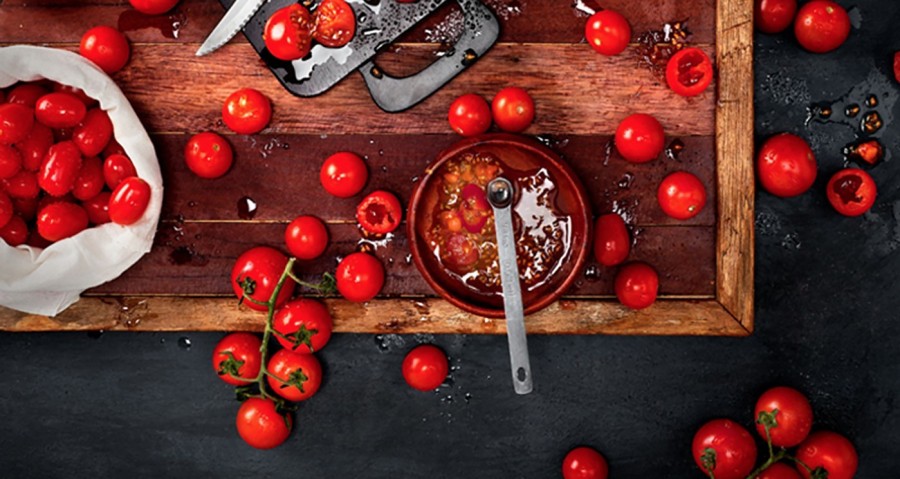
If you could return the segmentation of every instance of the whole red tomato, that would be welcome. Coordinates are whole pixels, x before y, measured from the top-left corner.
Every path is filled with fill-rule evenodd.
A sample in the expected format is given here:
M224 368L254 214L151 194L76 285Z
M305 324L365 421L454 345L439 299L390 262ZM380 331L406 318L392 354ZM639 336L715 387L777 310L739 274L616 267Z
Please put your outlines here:
M384 283L384 268L378 259L368 253L357 252L349 255L340 261L336 271L336 283L338 291L347 300L355 302L365 302L374 298L380 291Z
M807 439L800 444L796 452L796 459L811 469L823 468L828 474L827 479L853 479L858 466L858 455L852 443L842 435L829 431L818 431L809 435ZM810 473L802 466L798 465L797 468L804 479L810 479Z
M754 415L757 419L756 429L762 439L766 439L765 425L773 420L777 424L771 427L769 432L773 446L788 448L795 446L804 440L808 435L812 427L813 413L811 406L807 398L797 390L787 387L775 387L764 392L756 403Z
M313 33L315 40L327 47L342 47L351 41L355 33L356 27L356 16L350 6L343 0L323 0L316 9L313 15L315 27Z
M609 56L617 55L626 49L631 38L632 31L627 19L618 12L606 9L593 14L588 20L585 26L585 37L589 45L598 53Z
M614 266L620 264L625 261L630 251L631 241L629 233L625 223L621 216L614 213L599 216L595 222L594 235L594 253L595 257L599 263L605 266Z
M322 380L322 370L319 362L314 355L297 353L286 349L281 349L271 356L266 369L270 373L266 378L269 385L276 394L290 401L297 402L309 399L319 390Z
M88 110L83 121L73 129L72 140L84 156L89 157L99 155L106 147L113 135L113 126L106 112L98 108Z
M651 115L638 113L628 116L618 125L615 136L615 145L617 150L623 158L630 162L637 163L645 163L657 158L664 148L665 135L662 125Z
M14 247L23 244L27 241L30 232L28 226L23 218L17 215L13 215L6 225L0 228L0 238L10 246Z
M310 354L321 350L328 342L331 336L333 325L332 318L326 306L319 301L307 298L301 298L290 301L276 311L273 320L273 325L278 342L286 349L301 354Z
M795 36L802 47L813 53L825 53L836 49L844 43L849 35L851 27L849 16L844 8L832 0L812 0L802 6L797 14L794 26Z
M81 207L73 203L63 201L59 201L48 204L39 210L36 225L38 234L43 238L52 242L58 241L73 236L87 228L88 224L88 217L86 211Z
M0 180L10 178L20 171L22 168L22 158L18 149L8 145L0 145Z
M187 143L184 151L186 167L200 178L212 179L220 177L226 173L231 167L233 162L233 151L231 146L225 138L213 132L202 132L191 137Z
M563 461L562 468L562 474L564 479L608 479L609 475L607 461L600 453L591 447L582 446L575 448L568 452Z
M85 118L87 110L83 102L73 95L65 92L54 92L43 96L36 102L34 113L36 120L45 125L51 128L71 128L75 127Z
M402 373L405 380L410 387L420 391L428 391L436 389L444 382L449 372L449 366L446 354L436 346L428 344L423 344L414 348L407 353L402 364Z
M80 88L69 85L54 82L51 89L55 92L65 92L71 94L84 103L86 107L90 109L97 104L97 100L89 96Z
M629 308L637 310L647 308L655 302L658 291L658 275L654 268L644 262L632 262L621 267L616 276L614 287L616 295L620 303Z
M754 21L757 29L764 33L772 34L781 32L787 29L793 21L797 10L797 0L755 0Z
M260 347L262 342L256 335L242 332L228 334L221 339L214 348L212 358L213 369L221 380L235 386L247 385L249 381L243 381L239 378L247 380L254 380L259 373L262 363Z
M494 121L499 128L505 131L515 133L523 131L529 127L533 121L535 114L535 108L533 100L526 90L518 87L506 87L499 91L492 100L492 112Z
M238 411L236 421L236 425L239 436L249 445L258 449L270 449L276 447L284 442L290 434L293 422L290 415L278 412L275 404L271 399L251 398L244 401Z
M79 53L84 57L91 61L108 74L112 74L122 69L128 62L130 55L130 47L127 39L124 34L114 28L107 26L97 26L87 31L81 38Z
M761 186L771 194L784 198L797 196L807 191L814 183L817 173L817 166L816 159L807 142L798 136L788 133L782 133L769 138L763 145L759 152L757 159L757 173Z
M51 146L41 166L38 176L38 185L46 192L52 196L62 196L72 191L82 165L82 156L72 141L64 141Z
M51 129L39 123L35 123L29 134L25 138L14 145L21 155L23 169L31 171L37 171L40 167L47 152L54 142L54 137Z
M827 197L832 206L841 214L851 217L859 216L870 210L874 204L877 193L877 188L873 178L863 170L855 168L847 168L837 172L829 181L826 188Z
M296 3L280 9L273 13L266 22L263 37L268 51L276 58L286 61L292 61L300 59L308 54L311 48L313 25L309 11L305 6Z
M400 225L403 213L401 204L397 197L391 193L383 190L378 190L366 196L358 205L356 211L356 217L359 224L365 231L375 234L386 234L392 232Z
M104 179L109 189L114 190L124 179L137 175L135 167L129 158L123 154L112 154L104 159L103 171Z
M92 157L83 159L72 188L72 195L77 199L83 201L87 200L96 196L102 191L105 185L102 169L102 163L98 157Z
M801 477L797 470L782 462L778 462L767 468L758 475L756 479L801 479Z
M246 251L238 257L232 270L230 278L232 287L237 297L243 299L245 294L243 285L247 285L248 297L258 302L265 303L269 301L279 280L285 269L289 259L281 252L273 248L265 246L257 246ZM295 285L294 281L288 277L285 281L275 301L276 308L281 306L292 296ZM252 301L243 301L249 308L259 311L267 311L267 306L258 304Z
M265 128L271 120L272 110L271 104L268 98L260 92L251 88L242 88L232 93L223 104L222 114L223 120L227 127L239 134L256 134Z
M50 92L46 88L36 83L21 83L12 88L7 95L7 103L16 103L27 107L33 109L38 99Z
M4 189L9 196L14 199L36 199L40 192L40 188L38 184L37 175L33 172L25 170L21 170L9 179L0 180L0 189Z
M165 13L172 9L177 4L179 0L129 0L131 6L142 13L149 15L157 15Z
M333 196L344 198L349 198L359 193L366 184L368 177L368 171L365 163L362 158L352 152L337 152L326 159L320 171L320 181L324 189Z
M302 215L292 220L285 230L285 240L286 246L290 254L298 259L307 260L313 259L319 257L327 248L329 239L328 232L323 222L314 216Z
M737 423L728 419L716 419L708 422L699 429L695 435L692 444L692 453L697 466L707 475L710 471L714 473L716 479L745 479L753 469L757 456L757 448L753 438L747 430Z
M17 103L0 104L0 144L8 145L16 143L26 138L30 132L34 124L34 114L32 109Z
M664 213L673 218L681 220L687 220L699 214L705 206L707 199L706 190L702 182L693 174L681 170L670 174L660 183L657 193L658 202Z
M112 222L121 225L130 225L135 223L142 218L151 198L151 189L148 183L139 177L129 177L122 181L113 191L110 198L109 207L109 217Z
M451 103L448 115L448 120L452 129L459 134L466 137L480 135L488 130L492 121L490 107L485 99L479 95L472 93L461 95Z
M103 191L95 196L84 201L82 204L88 215L90 224L99 225L111 222L110 221L109 212L109 200L111 196L111 192Z
M697 96L707 89L711 82L714 75L712 63L704 51L694 47L686 47L679 51L668 60L666 71L666 78L668 86L679 95L687 97Z

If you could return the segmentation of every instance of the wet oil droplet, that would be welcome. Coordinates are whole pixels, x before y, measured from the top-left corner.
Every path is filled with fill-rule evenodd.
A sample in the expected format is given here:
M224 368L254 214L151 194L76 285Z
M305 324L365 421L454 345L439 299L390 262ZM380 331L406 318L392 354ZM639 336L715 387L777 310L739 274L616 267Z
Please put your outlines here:
M603 166L607 166L610 160L613 151L614 145L614 141L611 139L607 141L604 150L604 157Z
M628 189L632 186L635 176L631 173L626 172L622 177L618 180L617 185L619 189Z
M237 201L237 209L239 218L245 220L250 220L254 218L256 214L257 210L257 203L253 199L248 196L244 196Z
M673 139L670 143L665 150L665 155L669 160L673 160L678 161L681 153L684 149L685 145L682 140L678 139Z
M191 340L187 337L180 337L178 340L178 346L182 349L188 350L191 348L192 344Z
M858 104L853 103L846 106L844 113L846 117L850 118L854 118L860 113L860 108Z
M601 272L599 267L596 265L590 265L584 269L584 277L589 281L596 281L600 279Z
M472 399L473 397L474 396L470 393L465 393L464 395L464 399L467 405Z
M865 103L867 107L872 108L878 106L878 99L876 95L872 94L870 94L866 99Z
M880 130L883 125L883 122L878 112L873 111L866 113L860 125L862 133L863 132L870 135L875 133Z
M383 78L383 73L378 67L374 66L370 69L370 73L374 78L379 79Z
M468 66L474 63L478 59L478 54L472 49L468 49L464 52L464 56L461 63L465 66Z

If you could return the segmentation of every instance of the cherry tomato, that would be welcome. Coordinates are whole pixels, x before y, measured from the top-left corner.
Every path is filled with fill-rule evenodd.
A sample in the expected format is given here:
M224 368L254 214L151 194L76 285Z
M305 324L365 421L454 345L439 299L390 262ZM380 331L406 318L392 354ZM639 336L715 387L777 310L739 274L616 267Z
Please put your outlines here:
M459 207L458 214L463 226L471 233L481 233L488 220L492 215L492 209L486 197L486 193L482 187L476 184L467 184L461 192L461 202Z
M609 56L617 55L626 49L631 38L632 31L628 22L624 16L617 12L606 9L593 14L588 20L585 27L585 37L587 41L596 52Z
M109 202L112 193L107 191L103 191L88 200L83 201L82 205L88 214L89 222L95 225L99 225L111 222L109 215Z
M104 158L117 154L122 155L126 155L124 148L113 138L112 138L107 146L103 151L102 154Z
M0 190L0 228L4 227L11 220L14 215L15 211L14 204L11 198L7 194Z
M712 63L706 53L698 48L688 47L679 51L668 60L666 71L666 78L669 88L679 95L687 97L697 96L707 89L711 82L714 74Z
M336 270L336 283L338 291L347 300L355 302L365 302L374 298L382 289L384 282L384 268L378 259L368 253L357 252L349 255L342 259Z
M310 354L321 350L328 342L331 336L333 325L332 317L324 304L314 299L300 298L288 302L274 314L273 325L278 342L287 350L291 350L299 354Z
M849 35L851 27L849 17L845 9L833 1L829 0L812 0L802 6L797 14L794 25L795 36L802 47L813 53L825 53L836 49L844 43Z
M239 134L256 134L265 128L271 119L272 109L269 99L257 90L249 88L242 88L232 93L225 101L222 111L223 120L228 128Z
M315 27L313 33L315 40L327 47L342 47L351 41L355 33L356 25L356 17L350 6L343 0L323 0L313 14Z
M136 223L144 214L150 201L151 191L149 184L139 177L129 177L122 181L111 194L109 206L109 214L111 222L121 225L130 225Z
M769 138L763 145L758 155L757 162L757 171L760 183L765 190L774 195L785 198L799 195L807 191L814 183L817 172L817 165L815 157L810 147L801 137L788 133L782 133Z
M842 435L829 431L818 431L813 433L804 441L800 444L796 452L796 459L811 469L814 470L820 467L827 471L827 479L852 479L858 467L858 455L852 443ZM804 479L810 479L810 473L803 467L798 464L797 468Z
M614 287L619 302L629 308L637 310L647 308L655 302L658 291L658 275L654 268L644 262L632 262L621 267L616 276Z
M103 166L103 174L106 184L110 190L114 190L125 178L131 177L137 175L134 165L127 156L120 154L114 154L106 157Z
M421 391L429 391L437 388L446 380L449 370L448 360L444 352L436 346L428 344L422 344L409 351L402 362L402 374L408 385L414 389Z
M359 193L366 184L368 177L368 172L365 162L358 155L348 152L337 152L326 159L320 171L320 181L325 190L332 195L341 198L349 198Z
M609 477L607 460L600 453L591 447L582 446L575 448L568 452L563 461L562 468L562 474L564 479L606 479Z
M149 15L157 15L162 14L172 9L177 4L179 0L128 0L132 7L140 12Z
M39 235L46 240L53 242L58 241L73 236L87 228L88 224L88 218L87 214L83 208L73 203L61 201L51 203L39 210L36 224Z
M7 102L20 104L29 108L33 109L38 99L50 92L47 89L36 83L23 83L16 86L10 90L7 96Z
M16 199L36 199L40 192L40 188L38 184L37 175L32 171L22 170L10 178L2 180L2 187L11 198Z
M757 29L762 32L770 34L779 33L787 29L793 21L797 10L797 0L755 0L754 21Z
M35 106L34 114L37 121L51 128L72 128L78 125L85 117L87 110L84 104L75 96L69 93L63 92L55 92L42 96L37 102Z
M22 168L22 160L21 155L18 150L8 145L0 145L0 179L5 179L10 178L20 171Z
M107 74L112 74L122 69L128 62L130 55L130 47L127 39L124 34L114 28L107 26L97 26L87 31L81 38L79 53L95 64Z
M296 217L287 227L285 233L285 240L286 246L290 254L298 259L307 260L313 259L320 256L327 248L329 239L328 232L323 222L319 219L313 216L304 215Z
M706 190L702 182L693 174L681 170L670 174L660 183L657 193L658 202L664 213L673 218L681 220L687 220L699 214L705 206L707 199Z
M83 160L73 185L72 194L76 199L83 201L87 200L96 196L102 191L105 185L103 176L102 163L98 157L90 157Z
M64 141L51 146L41 166L38 176L39 187L52 196L63 196L72 190L82 165L82 157L76 146L70 141Z
M758 475L756 479L801 479L800 474L793 468L782 462L778 462L767 468Z
M10 246L14 247L23 244L27 241L29 234L29 229L24 219L17 215L13 215L6 225L0 228L0 238Z
M192 136L186 145L184 152L186 164L189 170L201 178L212 179L223 176L231 167L233 162L233 151L228 141L218 134L211 132L204 132Z
M768 390L761 395L756 404L754 415L757 420L756 429L762 439L766 440L765 424L773 414L776 426L770 427L769 432L773 446L789 448L797 445L807 437L811 429L813 420L813 414L811 406L807 398L797 390L787 387L776 387Z
M17 103L0 104L0 144L9 145L25 139L31 130L34 124L34 115L32 109Z
M264 303L270 301L276 285L282 274L288 262L288 258L281 252L273 248L265 246L259 246L250 249L241 254L237 259L231 273L231 285L238 298L244 299L243 284L247 284L250 299ZM287 278L276 299L276 308L284 304L293 294L295 283L291 278ZM257 311L266 311L268 307L249 301L242 301L246 306Z
M309 399L319 390L322 380L322 370L319 362L313 354L302 354L285 349L281 349L271 356L266 368L270 374L266 378L269 385L276 394L290 401L297 402Z
M286 61L298 60L306 56L311 48L313 25L309 11L305 6L298 4L292 4L274 12L266 22L263 37L267 50L276 58Z
M35 123L29 134L22 140L14 145L21 155L23 168L30 171L37 171L40 167L47 152L54 142L53 133L51 129L39 123Z
M599 263L605 266L614 266L623 263L630 252L631 242L630 236L625 223L621 216L617 214L611 213L599 216L595 222L594 235L594 253L595 257Z
M847 168L838 172L829 180L826 191L828 200L835 209L843 215L851 217L860 216L869 210L874 204L877 193L876 184L870 175L861 169L853 168Z
M82 89L69 85L54 82L52 88L53 92L65 92L74 96L84 103L89 109L95 105L97 101L86 94Z
M396 196L384 190L378 190L365 197L358 205L356 211L356 218L360 226L369 233L378 234L386 234L392 232L400 225L402 218L402 206Z
M248 444L257 449L271 449L283 443L289 435L291 430L293 421L290 415L278 412L275 404L271 399L249 398L240 407L237 414L236 425L239 436Z
M260 348L261 340L254 334L239 332L229 334L221 339L214 348L212 358L213 369L221 380L235 386L245 385L249 383L240 379L254 380L259 373L262 363Z
M37 216L38 205L39 201L37 198L31 198L27 199L19 198L14 198L10 196L13 202L15 209L17 215L23 218L27 223L35 220Z
M651 115L638 113L628 116L618 125L615 136L615 145L617 150L623 158L630 162L637 163L645 163L657 158L664 148L665 135L662 125Z
M712 471L717 479L745 479L753 469L757 455L757 448L753 438L747 430L737 423L728 419L716 419L708 422L701 427L694 436L692 444L692 453L697 466L705 473Z
M88 157L99 155L105 148L112 137L113 131L113 127L107 113L99 108L95 108L87 111L84 120L73 131L72 139L83 155Z
M499 128L505 131L512 132L519 132L523 131L529 127L533 121L535 114L535 108L534 103L531 97L524 89L516 87L506 87L499 91L493 99L492 104L492 113L494 121Z
M488 130L492 122L491 113L491 109L486 100L479 95L472 93L461 95L451 103L448 115L448 120L452 129L457 133L466 137L480 135Z

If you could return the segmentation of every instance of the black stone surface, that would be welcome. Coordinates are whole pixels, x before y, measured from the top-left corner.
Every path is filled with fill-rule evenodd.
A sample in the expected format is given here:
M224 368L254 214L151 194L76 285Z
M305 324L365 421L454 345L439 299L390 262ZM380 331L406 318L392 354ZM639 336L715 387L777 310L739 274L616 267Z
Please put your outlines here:
M517 398L511 387L505 336L406 336L336 335L320 356L327 372L324 387L297 414L295 432L281 448L261 453L246 446L234 431L235 402L230 389L210 372L210 354L221 334L81 333L0 334L0 477L88 477L558 478L561 459L571 447L588 443L609 458L612 478L703 478L689 457L692 433L708 418L731 417L749 427L755 398L769 386L786 384L807 392L814 408L817 427L835 430L850 437L860 453L859 479L896 479L900 421L896 402L900 391L900 287L894 282L900 267L900 161L887 161L870 170L881 190L875 208L863 218L846 219L833 212L824 197L824 183L843 163L841 147L855 139L855 129L839 123L804 125L808 103L876 93L886 122L883 138L889 150L899 152L895 102L900 91L891 74L892 51L900 48L900 2L857 1L854 16L862 22L842 49L824 56L803 53L790 34L757 37L756 75L757 139L785 130L809 138L819 159L820 176L810 193L785 201L760 192L757 206L757 329L751 338L533 336L529 339L536 392ZM452 385L427 393L414 392L404 384L399 367L406 351L420 340L440 344L453 359Z

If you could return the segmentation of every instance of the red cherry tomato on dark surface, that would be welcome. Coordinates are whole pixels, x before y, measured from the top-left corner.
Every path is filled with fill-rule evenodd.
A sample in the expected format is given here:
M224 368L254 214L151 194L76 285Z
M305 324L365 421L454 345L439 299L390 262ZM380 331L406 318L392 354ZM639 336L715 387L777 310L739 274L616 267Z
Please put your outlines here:
M654 268L644 262L632 262L621 267L616 276L614 286L615 292L619 302L625 306L635 310L647 308L655 302L658 291L658 275Z
M192 136L187 143L184 150L185 162L189 170L201 178L212 179L220 177L226 173L231 167L233 162L233 151L231 146L225 138L213 132L204 132Z
M596 52L609 56L616 55L624 51L630 42L632 31L627 19L618 12L606 9L593 14L588 20L585 27L585 37L587 41Z
M850 217L860 216L869 210L874 204L877 193L877 187L871 176L863 170L855 168L847 168L836 173L829 181L826 188L827 197L832 206L841 214Z
M40 192L40 188L38 184L37 175L33 172L25 170L21 170L11 178L1 180L0 189L4 189L9 196L14 199L36 199Z
M244 401L237 413L236 425L239 436L248 444L257 449L271 449L283 443L289 435L293 424L291 416L277 411L275 403L270 399L251 398Z
M765 33L772 34L781 32L785 30L793 23L794 17L797 11L797 0L755 0L754 20L757 30Z
M10 90L7 96L7 103L16 103L33 109L38 99L50 92L47 89L40 85L35 83L23 83L17 85Z
M757 477L757 479L801 479L801 477L797 470L782 462L779 462L772 465L760 473Z
M145 181L135 176L123 179L112 193L109 199L109 220L119 225L128 225L136 223L140 220L150 203L150 185Z
M75 180L72 190L72 195L77 199L83 201L87 200L96 196L103 190L105 183L103 176L102 163L98 157L90 157L83 160Z
M701 427L694 436L692 444L692 451L694 459L697 465L704 473L708 473L708 466L715 465L711 469L717 479L745 479L753 469L757 456L757 448L753 438L747 430L737 423L728 419L716 419L708 422Z
M106 74L112 74L122 69L128 62L130 55L130 47L127 39L124 34L114 28L107 26L97 26L87 31L81 38L79 53L102 69Z
M109 215L109 200L111 196L111 192L103 191L88 200L83 201L82 205L88 214L89 222L94 225L99 225L111 222Z
M617 150L623 158L630 162L637 163L644 163L657 158L664 148L665 135L662 125L651 115L638 113L626 117L617 127L615 138L615 145Z
M12 218L14 216L15 210L14 204L12 200L7 194L0 190L0 228L6 225Z
M75 96L69 93L63 92L55 92L42 96L37 102L35 106L34 114L37 121L51 128L72 128L77 126L85 117L87 110L85 105Z
M343 0L323 0L313 13L314 23L313 38L326 47L342 47L351 41L355 33L356 27L356 16L350 6Z
M260 353L261 342L260 338L250 333L239 332L229 334L221 339L214 348L212 358L213 369L221 380L235 386L247 385L247 381L242 381L232 375L236 375L240 378L251 380L256 378L262 366L261 351Z
M430 391L439 387L445 380L449 372L449 366L446 354L436 346L428 344L422 344L409 351L402 362L402 374L408 385L414 389L421 391Z
M349 301L358 302L365 302L374 298L382 289L384 282L384 268L378 259L368 253L357 252L346 256L339 264L336 270L336 285L339 293Z
M22 160L20 152L14 147L7 145L0 145L0 180L10 178L20 171L22 168Z
M575 448L568 452L563 461L562 468L563 479L608 479L609 475L608 470L608 464L605 458L597 451L590 447L583 446Z
M26 138L30 132L34 124L34 114L32 109L17 103L0 104L0 144L8 145L16 143Z
M292 4L274 12L266 22L263 37L267 49L272 56L284 61L291 61L300 59L307 55L311 49L312 33L314 26L309 11L305 6L298 4Z
M461 95L451 103L448 115L448 120L452 129L459 134L466 137L480 135L488 130L492 122L491 113L491 109L486 100L479 95L472 93Z
M103 173L105 181L110 190L114 190L125 178L131 177L137 175L134 165L127 156L119 154L114 154L106 157L103 166Z
M302 260L309 260L320 256L326 250L329 240L328 232L323 222L319 219L313 216L303 215L296 218L288 225L285 231L285 240L286 246L290 254L295 257Z
M769 138L763 145L759 152L757 159L757 172L760 183L765 190L774 195L785 198L799 195L807 191L814 183L817 172L817 165L815 157L807 142L798 136L788 133L782 133Z
M532 98L524 89L516 87L506 87L499 91L492 100L492 113L494 121L499 128L505 131L514 133L523 131L529 127L533 121L535 114L535 106Z
M88 217L86 211L81 207L75 204L63 201L51 203L39 210L36 224L38 233L45 239L52 242L58 241L73 236L87 228L88 224Z
M13 215L6 225L0 228L0 238L10 246L14 247L23 244L27 241L29 234L29 229L24 219L17 215Z
M239 299L244 297L243 283L250 282L248 297L263 303L269 301L280 278L288 262L287 256L273 248L265 246L258 246L247 250L238 257L233 268L230 276L232 288ZM287 278L276 300L276 307L283 305L293 294L295 283L291 278ZM242 301L246 306L257 311L266 311L268 307L249 301Z
M802 47L807 50L814 53L825 53L836 49L844 43L849 35L851 27L849 16L843 7L831 0L812 0L802 6L797 14L794 25L795 36Z
M614 266L623 263L630 252L631 242L630 236L626 225L621 216L617 214L611 213L598 217L595 224L594 233L594 254L597 261L604 266Z
M270 374L266 378L269 385L276 394L290 401L297 402L309 399L319 390L322 380L322 370L319 362L314 355L297 353L286 349L281 349L271 356L266 368Z
M697 96L707 89L711 82L714 74L712 63L706 53L698 48L688 47L679 51L668 60L666 71L666 78L669 88L679 95L687 97Z
M72 140L84 156L90 157L99 155L106 147L113 135L113 127L107 113L100 109L96 108L87 111L84 120L73 131Z
M72 190L82 165L82 157L76 146L70 141L64 141L51 146L41 166L38 176L39 187L52 196L63 196Z
M687 220L699 214L706 205L707 197L706 190L702 182L693 174L681 170L670 174L660 183L657 193L658 202L664 213L673 218L681 220Z
M149 15L158 15L169 11L177 4L179 0L129 0L131 6L142 13Z
M852 443L842 435L829 431L818 431L811 434L806 440L801 443L796 451L796 459L813 470L821 467L828 472L827 479L853 479L858 467L858 455ZM810 479L810 472L798 464L797 468L804 479Z
M400 202L395 195L383 190L378 190L366 196L358 205L356 211L356 218L359 224L365 231L375 234L386 234L395 230L401 223L403 211Z
M362 158L352 152L337 152L326 159L320 171L320 181L325 190L332 195L341 198L349 198L359 193L364 187L368 178L368 171L365 163Z
M754 416L757 420L756 428L759 435L763 440L767 439L764 424L760 424L760 415L768 416L774 414L775 426L770 428L769 432L773 446L789 448L797 445L807 437L811 429L813 420L813 411L807 398L797 390L787 387L775 387L764 392L757 401L755 408Z
M222 112L223 120L228 128L239 134L255 134L264 129L271 120L272 109L270 100L259 91L249 88L242 88L232 93L225 101Z
M14 145L21 155L22 163L23 168L30 171L37 171L40 167L47 152L54 142L54 137L51 129L39 123L34 123L30 133L22 140Z
M322 302L307 298L300 298L288 302L274 314L273 327L277 333L276 337L278 341L285 349L293 351L299 354L309 354L320 351L327 344L330 339L333 327L333 320L327 308Z

